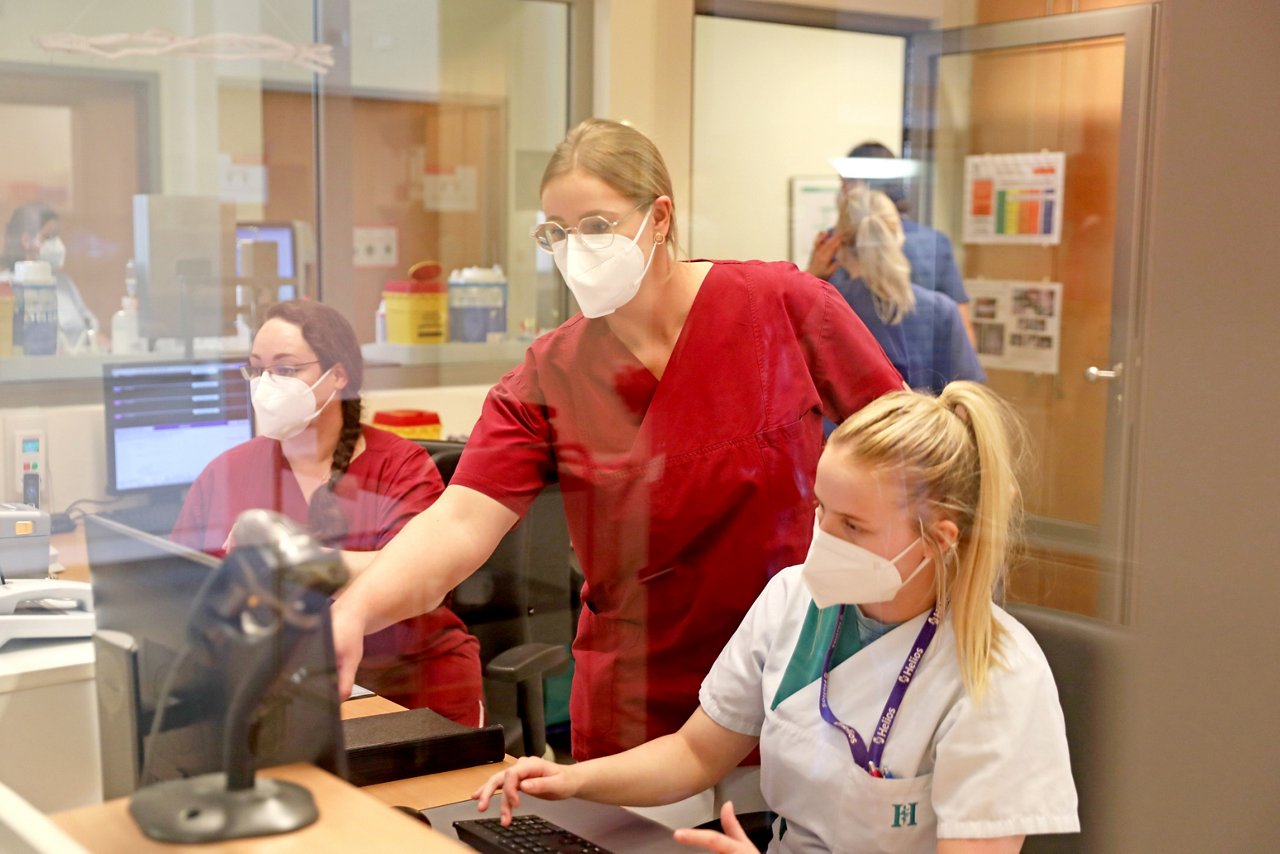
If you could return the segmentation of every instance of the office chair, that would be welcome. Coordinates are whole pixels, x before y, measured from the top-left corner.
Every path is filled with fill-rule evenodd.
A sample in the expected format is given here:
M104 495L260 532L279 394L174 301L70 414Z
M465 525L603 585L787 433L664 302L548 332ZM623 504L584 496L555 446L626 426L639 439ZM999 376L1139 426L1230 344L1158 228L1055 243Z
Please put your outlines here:
M1030 631L1044 653L1054 676L1064 716L1073 777L1079 798L1080 834L1028 835L1022 851L1026 854L1070 854L1107 851L1105 840L1108 802L1114 794L1106 789L1115 780L1112 767L1119 726L1120 691L1125 668L1126 636L1122 628L1088 617L1039 606L1009 603L1007 610Z
M553 484L537 497L526 516L507 533L489 559L474 573L454 589L450 607L480 641L487 719L503 726L509 754L542 756L547 746L543 680L567 666L574 628L569 538L559 486ZM428 450L447 485L462 452L462 443L421 440L417 443Z

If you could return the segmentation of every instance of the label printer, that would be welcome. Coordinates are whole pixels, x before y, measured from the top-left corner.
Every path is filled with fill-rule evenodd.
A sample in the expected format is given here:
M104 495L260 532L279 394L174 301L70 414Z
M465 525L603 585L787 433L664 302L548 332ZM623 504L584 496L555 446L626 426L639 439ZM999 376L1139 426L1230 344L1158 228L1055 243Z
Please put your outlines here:
M50 515L27 504L0 503L0 575L7 579L47 578L49 574L50 554Z
M94 629L91 586L84 582L55 580L50 578L50 515L29 505L0 503L0 648L10 640L89 637Z

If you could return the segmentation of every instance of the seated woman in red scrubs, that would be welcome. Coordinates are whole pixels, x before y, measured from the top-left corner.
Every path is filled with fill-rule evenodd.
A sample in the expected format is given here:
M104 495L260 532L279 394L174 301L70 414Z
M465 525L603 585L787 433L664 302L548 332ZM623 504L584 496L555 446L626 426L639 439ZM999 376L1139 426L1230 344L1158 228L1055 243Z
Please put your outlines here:
M241 511L257 508L273 509L300 523L327 544L355 553L381 549L415 516L429 507L443 492L443 483L427 451L406 439L360 423L363 360L354 331L339 311L315 302L296 301L273 305L254 340L249 363L242 369L249 380L259 436L215 458L192 485L174 529L173 540L217 556L226 553L231 529ZM442 606L391 622L367 640L368 655L356 677L360 684L395 702L411 708L428 707L457 722L476 727L483 719L479 644L453 612ZM360 554L347 561L358 572Z
M556 150L542 178L541 205L547 220L531 233L537 246L550 254L583 311L532 344L521 363L492 389L450 484L437 504L408 524L334 606L335 642L345 681L351 680L365 634L432 607L483 562L544 486L559 481L574 549L585 574L570 707L573 753L579 759L614 753L677 729L696 707L700 681L772 574L803 559L812 531L812 483L822 445L822 415L838 421L903 382L865 327L834 288L786 263L677 260L672 181L657 147L634 128L610 121L588 120L572 130Z

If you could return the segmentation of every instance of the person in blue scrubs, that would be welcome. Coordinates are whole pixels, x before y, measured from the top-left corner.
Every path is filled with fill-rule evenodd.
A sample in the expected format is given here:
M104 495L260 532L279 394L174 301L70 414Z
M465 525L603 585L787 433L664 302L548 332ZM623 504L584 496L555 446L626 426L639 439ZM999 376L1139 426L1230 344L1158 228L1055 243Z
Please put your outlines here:
M838 245L835 255L837 266L829 281L850 304L911 388L938 393L953 380L986 381L956 304L949 296L916 285L911 267L902 249L905 237L896 207L885 193L859 188L843 193L837 224L833 232Z
M949 238L938 230L914 221L907 214L909 207L902 179L845 179L840 194L842 198L849 191L861 187L883 192L892 200L899 211L904 238L902 250L911 266L913 283L929 290L946 294L956 303L971 343L975 342L968 305L969 301ZM839 243L834 236L834 229L817 235L807 272L829 281L838 267L835 256ZM869 140L856 146L847 155L851 158L894 158L892 151L881 143Z

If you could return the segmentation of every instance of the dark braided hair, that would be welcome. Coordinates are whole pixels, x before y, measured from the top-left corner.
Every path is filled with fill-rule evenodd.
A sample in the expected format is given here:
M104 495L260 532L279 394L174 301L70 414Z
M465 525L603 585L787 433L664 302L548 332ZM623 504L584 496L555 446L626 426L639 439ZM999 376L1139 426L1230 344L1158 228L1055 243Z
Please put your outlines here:
M289 301L276 304L267 311L266 319L279 319L298 327L304 339L316 354L322 370L327 371L338 363L344 367L348 380L346 387L340 391L341 401L342 425L337 446L334 451L328 483L311 497L307 524L312 533L328 545L337 545L346 537L349 527L336 496L336 488L349 467L362 431L360 390L363 382L363 358L354 330L342 314L329 306L314 301Z

